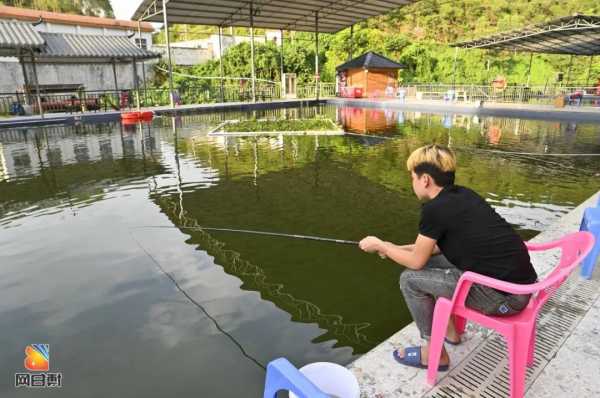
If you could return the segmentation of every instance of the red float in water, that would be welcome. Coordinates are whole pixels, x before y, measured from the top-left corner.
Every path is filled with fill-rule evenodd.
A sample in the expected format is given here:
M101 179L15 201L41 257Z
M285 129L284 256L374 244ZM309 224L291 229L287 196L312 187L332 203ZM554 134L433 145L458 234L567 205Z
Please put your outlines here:
M140 121L152 121L154 114L152 111L143 111L145 112L137 111L133 112L125 112L121 114L121 118L123 123L128 124L136 123Z

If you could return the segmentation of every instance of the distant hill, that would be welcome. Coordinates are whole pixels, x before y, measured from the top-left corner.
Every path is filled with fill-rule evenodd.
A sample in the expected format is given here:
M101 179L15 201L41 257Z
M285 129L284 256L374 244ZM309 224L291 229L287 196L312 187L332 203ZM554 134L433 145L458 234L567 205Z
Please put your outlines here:
M0 4L10 6L33 9L47 11L68 13L81 15L114 18L114 13L109 1L110 0L0 0Z

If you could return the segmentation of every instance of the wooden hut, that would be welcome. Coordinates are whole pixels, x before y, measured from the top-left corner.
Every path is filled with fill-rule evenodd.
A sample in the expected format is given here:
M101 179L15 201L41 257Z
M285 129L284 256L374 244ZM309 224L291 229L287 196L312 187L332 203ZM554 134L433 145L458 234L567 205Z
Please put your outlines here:
M338 95L345 97L390 97L395 96L397 87L398 71L404 67L400 64L374 52L370 51L341 65L336 68L336 72L337 89Z

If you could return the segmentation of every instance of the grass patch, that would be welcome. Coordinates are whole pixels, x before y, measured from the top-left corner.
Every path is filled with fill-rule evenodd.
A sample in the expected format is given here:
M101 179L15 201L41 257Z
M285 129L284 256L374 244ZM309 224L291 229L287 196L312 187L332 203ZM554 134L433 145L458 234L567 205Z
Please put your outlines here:
M294 119L292 120L248 120L231 123L227 123L224 127L224 132L254 132L277 131L315 131L336 130L337 127L333 121L329 119Z

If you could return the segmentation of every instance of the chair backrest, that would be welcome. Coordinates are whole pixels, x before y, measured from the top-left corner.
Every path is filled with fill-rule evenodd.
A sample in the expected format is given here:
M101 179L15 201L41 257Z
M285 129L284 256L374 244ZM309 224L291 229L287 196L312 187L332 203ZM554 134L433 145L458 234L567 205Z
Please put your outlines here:
M527 247L532 251L548 250L556 248L560 248L561 252L559 263L549 274L543 281L536 283L538 292L531 298L536 312L546 303L549 298L560 286L591 250L594 244L594 236L588 232L579 231L565 236L559 240L545 244L536 245L527 243Z

